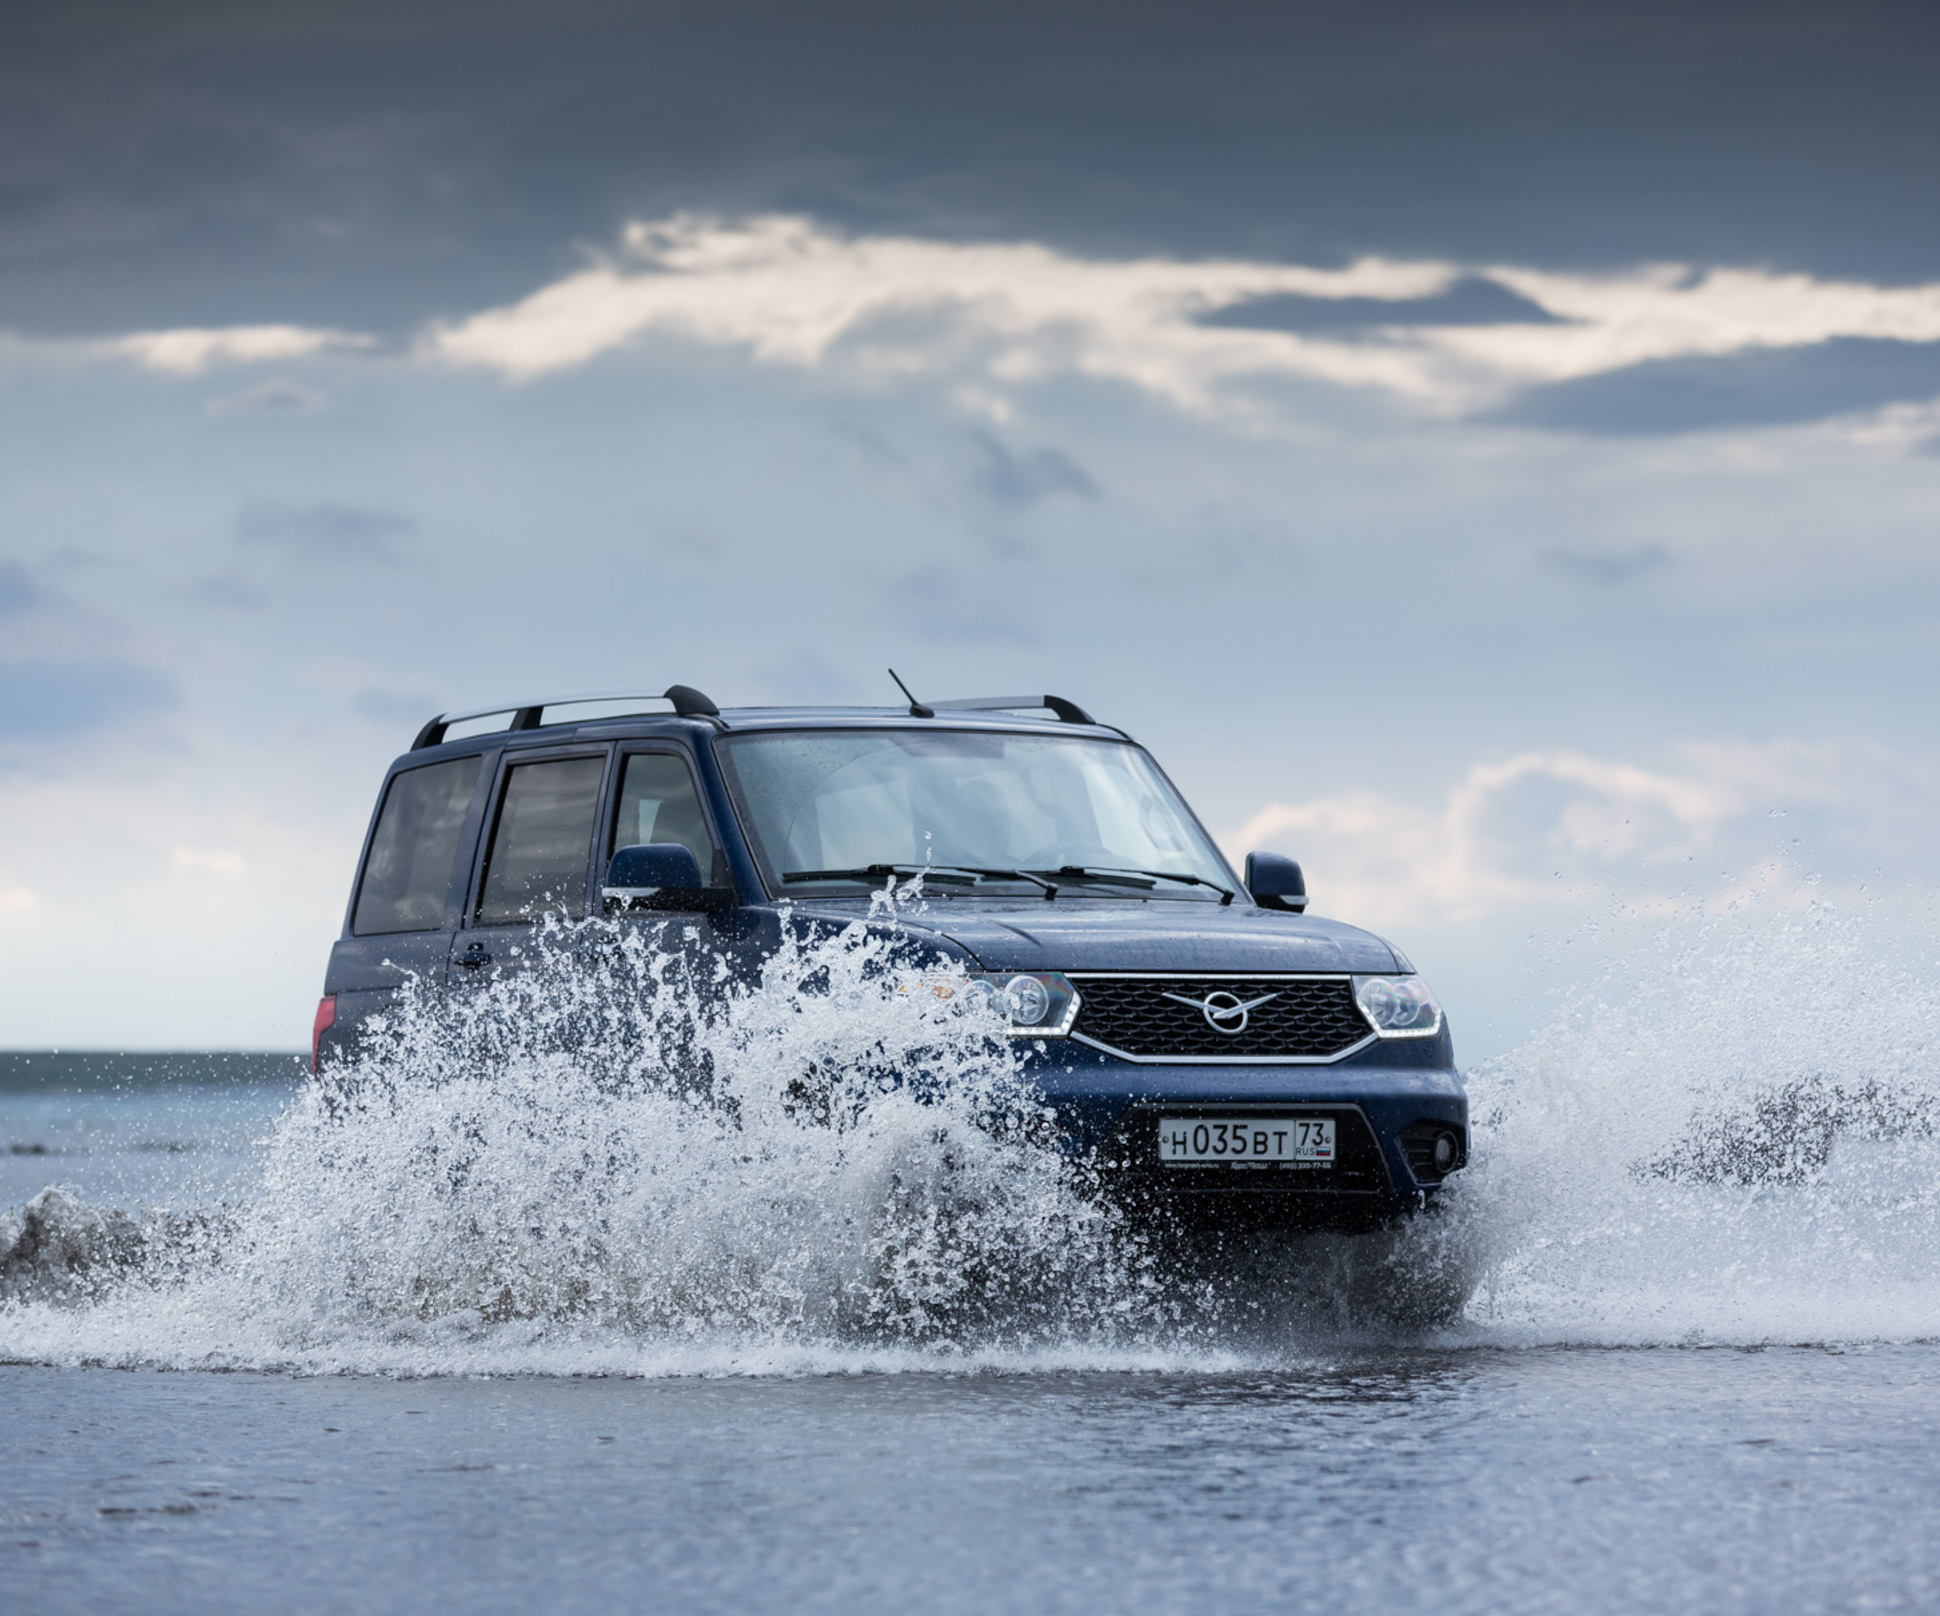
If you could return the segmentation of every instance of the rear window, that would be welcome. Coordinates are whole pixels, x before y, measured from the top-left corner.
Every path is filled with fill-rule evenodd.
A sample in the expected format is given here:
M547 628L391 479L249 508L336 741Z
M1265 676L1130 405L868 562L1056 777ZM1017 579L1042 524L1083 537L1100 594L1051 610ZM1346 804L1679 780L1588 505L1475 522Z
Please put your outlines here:
M434 930L442 926L462 829L483 760L477 754L402 772L394 776L387 790L360 888L351 930L358 935Z

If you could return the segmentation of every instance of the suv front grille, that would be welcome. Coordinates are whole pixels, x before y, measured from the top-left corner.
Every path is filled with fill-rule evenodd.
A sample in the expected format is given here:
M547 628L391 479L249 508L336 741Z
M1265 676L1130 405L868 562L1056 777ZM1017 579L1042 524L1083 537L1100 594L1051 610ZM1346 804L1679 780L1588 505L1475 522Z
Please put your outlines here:
M1264 1060L1324 1061L1338 1058L1372 1038L1372 1030L1357 1008L1348 978L1303 976L1125 976L1070 973L1081 1000L1071 1035L1129 1059L1242 1062ZM1200 1008L1211 999L1214 1015Z

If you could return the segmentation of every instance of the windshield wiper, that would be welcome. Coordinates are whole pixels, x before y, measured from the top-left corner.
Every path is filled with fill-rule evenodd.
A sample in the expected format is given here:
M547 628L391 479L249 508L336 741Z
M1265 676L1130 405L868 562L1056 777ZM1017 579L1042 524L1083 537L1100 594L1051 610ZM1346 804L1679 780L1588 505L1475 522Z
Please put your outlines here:
M864 867L785 872L782 877L783 883L832 880L863 881L882 880L892 875L916 873L926 867L911 865L876 864ZM973 886L978 883L966 872L962 875L943 874L937 878L944 884Z
M1235 896L1234 892L1216 883L1188 873L1124 868L1068 865L1059 868L1055 873L1066 878L1088 878L1112 884L1149 888L1150 882L1127 879L1133 877L1146 877L1152 880L1166 880L1208 888L1221 894L1221 906L1231 905Z
M951 865L873 864L858 868L787 872L781 877L784 883L820 880L882 880L892 875L915 876L936 880L939 884L972 886L978 882L962 878L1021 880L1042 888L1047 901L1055 898L1058 890L1056 884L1025 870Z

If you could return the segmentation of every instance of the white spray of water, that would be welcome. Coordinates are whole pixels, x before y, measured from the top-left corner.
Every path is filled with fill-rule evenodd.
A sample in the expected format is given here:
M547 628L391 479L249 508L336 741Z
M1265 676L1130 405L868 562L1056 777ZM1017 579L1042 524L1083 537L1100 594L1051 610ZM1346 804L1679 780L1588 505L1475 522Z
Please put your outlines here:
M1827 1341L1940 1337L1940 1021L1927 973L1872 963L1861 926L1823 910L1673 923L1621 995L1573 994L1544 1034L1472 1075L1475 1155L1439 1214L1372 1237L1265 1235L1223 1252L1212 1280L1099 1201L1083 1167L1063 1157L999 1027L919 994L898 993L891 942L864 929L782 949L755 987L698 993L680 954L604 926L557 934L540 965L445 1006L408 993L364 1060L281 1118L245 1204L134 1218L50 1193L0 1227L0 1358L413 1372L705 1372L970 1365L1229 1365L1376 1337L1473 1288L1465 1315L1429 1338L1506 1344Z
M1638 959L1619 972L1621 995L1574 991L1549 1027L1520 1050L1470 1074L1476 1155L1449 1208L1483 1283L1467 1309L1470 1329L1502 1342L1816 1342L1940 1337L1940 1000L1931 966L1881 961L1864 921L1816 904L1800 912L1749 907L1720 917L1695 914L1636 937Z
M407 992L358 1063L292 1107L273 1132L257 1189L209 1238L161 1238L120 1218L111 1245L97 1210L59 1199L29 1209L0 1336L5 1355L408 1369L705 1367L891 1361L1135 1342L1179 1313L1153 1280L1143 1241L1087 1192L1084 1169L1063 1157L997 1018L899 987L892 936L858 926L818 944L786 943L752 989L732 986L722 968L700 993L682 951L655 948L651 932L596 925L553 934L535 966L445 1005L432 993Z

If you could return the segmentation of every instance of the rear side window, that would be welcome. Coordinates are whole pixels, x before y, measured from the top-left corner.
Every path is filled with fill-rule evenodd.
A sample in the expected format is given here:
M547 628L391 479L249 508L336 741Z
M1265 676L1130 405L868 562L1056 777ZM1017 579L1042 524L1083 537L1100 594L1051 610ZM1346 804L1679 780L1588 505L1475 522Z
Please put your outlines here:
M546 913L583 914L588 894L588 871L604 758L590 757L521 764L510 768L490 849L477 919L486 923L514 922Z
M661 753L639 753L626 756L617 803L613 848L653 843L676 843L690 849L709 886L727 885L725 861L709 830L689 768L680 756Z
M353 934L366 935L432 930L442 926L460 837L482 761L476 754L402 772L393 777L385 796L360 889L352 926Z

